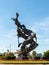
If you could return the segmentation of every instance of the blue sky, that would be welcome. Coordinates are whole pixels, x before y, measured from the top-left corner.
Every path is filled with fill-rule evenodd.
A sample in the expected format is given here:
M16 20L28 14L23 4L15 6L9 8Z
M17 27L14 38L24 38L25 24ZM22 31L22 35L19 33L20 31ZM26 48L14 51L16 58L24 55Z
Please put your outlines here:
M16 47L18 46L17 37L16 27L14 23L15 22L10 19L13 17L15 17L15 13L18 12L19 14L19 22L20 20L21 24L25 24L27 28L31 29L32 30L36 33L37 37L37 41L39 45L35 50L39 53L43 53L44 51L49 50L49 0L0 0L0 52L4 52L8 49L10 49L10 43L11 45L11 51L15 51L20 48Z

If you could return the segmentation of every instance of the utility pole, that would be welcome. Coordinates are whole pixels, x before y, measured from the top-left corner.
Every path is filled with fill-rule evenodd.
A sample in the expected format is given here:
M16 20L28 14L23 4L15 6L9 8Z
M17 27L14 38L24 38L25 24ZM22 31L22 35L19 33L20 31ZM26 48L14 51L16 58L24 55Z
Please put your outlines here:
M10 53L11 51L11 43L10 45Z

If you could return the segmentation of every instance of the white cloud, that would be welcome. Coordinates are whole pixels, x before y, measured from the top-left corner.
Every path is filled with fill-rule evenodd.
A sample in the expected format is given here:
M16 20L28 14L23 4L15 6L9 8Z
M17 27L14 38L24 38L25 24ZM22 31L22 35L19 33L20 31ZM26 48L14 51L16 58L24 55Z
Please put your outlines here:
M37 34L37 40L38 40L39 47L37 47L37 50L38 48L40 49L41 48L42 48L43 43L44 45L47 44L48 45L49 42L49 17L39 21L37 22L33 22L33 24L30 24L33 25L32 27L29 26L29 29L33 30ZM8 32L6 31L6 33L4 33L4 28L2 30L0 29L2 32L0 32L0 44L2 46L3 43L3 48L5 48L4 50L5 50L10 47L9 46L11 42L11 45L12 45L12 50L16 50L18 48L17 45L18 45L18 41L17 41L17 32L16 29L11 29L11 30L8 30ZM1 25L1 22L0 25L1 25L0 28L3 27L3 25ZM45 46L43 46L45 48ZM41 45L41 47L40 46ZM0 48L1 49L1 47ZM6 47L6 48L5 47ZM40 48L39 48L40 47Z
M11 43L12 49L12 50L16 50L18 44L17 39L17 34L15 29L12 30L7 33L4 33L0 34L0 47L1 45L0 49L2 48L3 49L3 47L5 52L8 48L9 50L9 46ZM2 50L0 50L1 51L4 51Z
M37 35L37 37L39 44L43 44L47 43L45 44L49 43L49 17L47 18L46 18L37 22L34 22L32 27L31 28Z

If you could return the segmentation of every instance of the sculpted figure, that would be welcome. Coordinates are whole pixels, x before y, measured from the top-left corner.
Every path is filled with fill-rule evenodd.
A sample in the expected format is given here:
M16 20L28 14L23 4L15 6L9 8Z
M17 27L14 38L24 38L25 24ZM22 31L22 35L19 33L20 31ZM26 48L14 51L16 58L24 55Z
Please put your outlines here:
M12 18L13 21L15 21L15 25L17 26L17 34L18 32L17 36L20 37L21 37L25 40L23 42L18 44L18 47L22 46L21 47L21 51L24 55L24 53L28 53L34 49L38 46L37 41L36 33L35 33L31 30L26 28L26 26L24 25L20 25L22 24L18 21L18 17L19 15L20 14L16 13L16 18ZM27 45L29 44L30 44L28 48ZM35 41L34 39L35 37Z

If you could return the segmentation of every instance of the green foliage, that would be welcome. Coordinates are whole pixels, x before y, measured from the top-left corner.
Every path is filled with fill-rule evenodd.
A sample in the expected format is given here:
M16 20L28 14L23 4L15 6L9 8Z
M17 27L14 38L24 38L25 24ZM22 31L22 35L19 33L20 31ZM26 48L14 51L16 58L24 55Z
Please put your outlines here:
M34 58L37 59L37 60L41 58L37 56Z
M49 51L48 49L45 53L44 51L43 59L45 59L49 60Z
M2 54L0 54L0 59L2 59Z
M37 57L36 56L36 51L33 51L32 54L33 58Z
M29 52L27 55L28 59L31 59L32 58Z
M9 52L5 52L4 54L3 52L2 59L9 60L14 60L16 58L13 53Z

